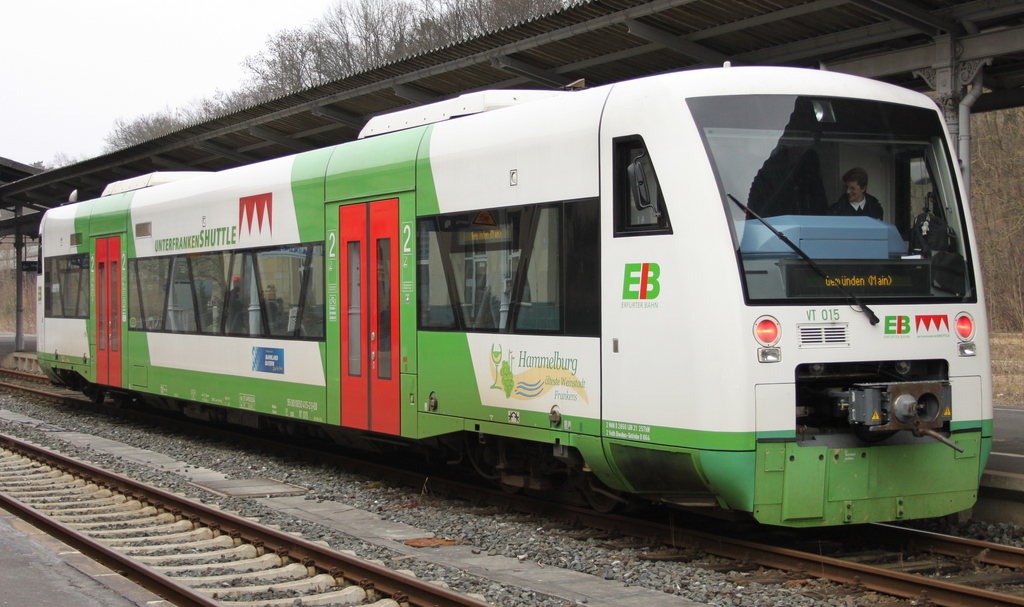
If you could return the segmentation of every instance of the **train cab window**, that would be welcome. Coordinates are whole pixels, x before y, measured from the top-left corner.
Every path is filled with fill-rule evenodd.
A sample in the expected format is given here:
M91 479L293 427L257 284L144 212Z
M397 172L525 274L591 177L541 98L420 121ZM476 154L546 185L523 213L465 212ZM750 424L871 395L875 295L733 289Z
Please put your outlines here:
M45 314L46 318L87 318L89 314L89 253L47 258L44 266Z
M704 142L716 178L734 243L747 301L760 303L848 301L850 292L866 300L911 301L974 301L977 297L965 227L965 211L959 199L952 156L946 141L940 116L934 108L838 97L823 98L785 95L739 95L690 98L687 103ZM815 269L775 232L782 233L819 267ZM833 278L824 280L818 270Z
M418 315L420 329L459 330L475 332L596 335L599 324L599 278L591 268L597 267L599 231L597 227L598 203L593 200L474 211L420 218L418 226Z
M655 170L653 160L642 139L637 136L616 139L614 143L614 176L615 236L624 236L672 233L668 212Z

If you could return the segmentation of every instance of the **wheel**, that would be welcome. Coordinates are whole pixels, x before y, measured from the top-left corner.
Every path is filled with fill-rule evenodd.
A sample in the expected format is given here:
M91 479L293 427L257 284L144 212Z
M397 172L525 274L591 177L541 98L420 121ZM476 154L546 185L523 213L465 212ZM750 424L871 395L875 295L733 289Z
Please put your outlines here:
M611 490L595 479L591 479L584 486L583 493L589 505L596 511L603 514L611 513L626 502Z
M91 401L95 404L100 404L104 402L106 394L104 390L101 387L94 384L88 384L82 388L83 394Z
M113 393L110 395L113 402L113 406L116 408L125 408L123 409L131 408L135 405L136 401L135 397L131 395L122 393Z
M520 486L512 485L499 481L498 484L501 490L505 493L511 495L515 495L521 493L523 488Z

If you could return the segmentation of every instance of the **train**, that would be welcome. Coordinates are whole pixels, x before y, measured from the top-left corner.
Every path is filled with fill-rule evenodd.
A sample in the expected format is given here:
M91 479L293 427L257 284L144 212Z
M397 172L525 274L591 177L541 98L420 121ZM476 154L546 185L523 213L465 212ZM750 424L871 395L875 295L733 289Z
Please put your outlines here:
M51 380L94 398L171 410L196 419L323 438L383 453L405 449L440 452L510 491L572 492L600 511L635 502L721 513L784 527L811 527L938 517L972 508L992 442L992 395L986 311L973 226L943 115L933 99L905 88L845 74L802 68L727 66L670 73L577 90L487 90L373 117L352 142L216 172L154 173L110 184L100 197L47 210L40 226L42 254L38 290L38 361Z

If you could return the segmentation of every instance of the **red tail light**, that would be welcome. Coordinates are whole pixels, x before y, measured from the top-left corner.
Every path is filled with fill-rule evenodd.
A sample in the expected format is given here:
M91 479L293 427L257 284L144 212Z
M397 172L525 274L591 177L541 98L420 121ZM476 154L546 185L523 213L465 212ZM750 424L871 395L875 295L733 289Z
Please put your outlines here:
M972 317L967 313L960 313L955 320L955 329L959 337L963 340L969 340L973 338L975 331L975 325Z
M754 328L754 335L756 340L763 346L770 346L777 343L781 335L781 331L778 321L771 317L760 317L755 323Z

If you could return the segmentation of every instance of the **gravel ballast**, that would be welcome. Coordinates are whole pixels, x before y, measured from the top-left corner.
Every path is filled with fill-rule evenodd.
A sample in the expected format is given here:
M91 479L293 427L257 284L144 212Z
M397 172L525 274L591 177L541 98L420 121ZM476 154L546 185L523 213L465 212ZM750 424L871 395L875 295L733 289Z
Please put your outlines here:
M56 428L97 436L160 453L193 466L211 469L235 479L271 478L310 489L306 499L334 501L373 513L377 517L410 525L486 554L589 574L614 584L637 586L677 596L683 605L690 601L722 607L793 607L819 605L842 607L894 602L893 598L869 592L852 598L842 593L830 597L836 586L815 580L795 580L780 584L744 583L740 574L705 570L698 565L716 562L713 556L690 563L648 561L640 558L640 548L611 549L601 545L603 540L570 538L549 521L509 514L484 513L462 501L444 499L319 465L269 456L210 440L197 439L65 407L36 404L16 395L0 392L0 408L48 423L46 430L0 419L0 432L32 442L132 478L228 510L315 541L397 569L409 570L424 580L442 582L458 592L477 595L489 603L506 607L521 606L558 607L583 603L544 594L543 589L515 587L400 553L310 522L298 520L248 498L220 498L190 484L184 477L96 452L81 449L52 436ZM957 525L942 519L920 524L929 530L966 536L1024 547L1024 535L1018 526L970 521Z

